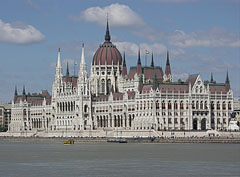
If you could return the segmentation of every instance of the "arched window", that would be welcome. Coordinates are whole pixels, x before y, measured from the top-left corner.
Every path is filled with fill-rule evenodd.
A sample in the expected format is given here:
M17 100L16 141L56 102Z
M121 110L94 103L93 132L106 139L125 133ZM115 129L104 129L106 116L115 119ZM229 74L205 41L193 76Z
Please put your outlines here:
M109 78L107 81L107 93L110 93L111 89L111 80Z
M192 101L192 109L195 109L195 103L196 102Z
M220 110L220 104L218 100L217 105L217 110Z
M86 104L84 107L84 112L86 113L88 109L88 106Z
M180 104L180 108L181 110L184 109L183 101L181 101Z
M178 109L178 105L176 100L174 103L174 109Z
M226 110L226 104L227 103L223 102L222 107L223 110Z
M156 109L159 109L159 102L157 100L156 105Z
M207 101L205 101L205 109L208 109Z
M200 109L203 109L203 101L201 101L200 104Z
M101 81L101 89L102 93L105 93L105 80L103 78Z
M168 103L168 109L172 109L172 105L170 101Z
M229 102L228 105L228 110L231 110L232 109L231 102Z
M162 105L162 109L165 109L166 108L165 103L163 100Z

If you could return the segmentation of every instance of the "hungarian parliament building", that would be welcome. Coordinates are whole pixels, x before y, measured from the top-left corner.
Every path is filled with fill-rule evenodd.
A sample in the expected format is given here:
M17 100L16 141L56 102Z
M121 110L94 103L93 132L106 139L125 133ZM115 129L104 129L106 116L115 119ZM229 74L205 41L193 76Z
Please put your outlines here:
M131 68L127 72L125 53L122 55L117 48L111 41L108 23L107 24L105 40L99 47L92 58L90 75L88 75L84 52L84 45L82 45L82 50L80 66L78 76L70 76L68 64L66 74L63 76L60 52L60 48L58 52L55 77L52 86L52 96L46 90L38 94L27 94L24 87L21 95L19 95L16 87L12 104L12 114L11 121L8 132L25 132L44 131L48 132L65 131L82 131L86 130L90 131L99 130L127 130L131 131L144 130L153 130L157 131L164 130L227 130L233 109L233 92L230 87L230 82L227 72L225 83L215 83L212 73L209 81L203 81L200 74L189 75L186 81L181 81L173 82L173 76L171 70L169 52L166 53L166 61L165 72L163 72L163 68L155 65L153 55L150 66L142 66L141 61L140 48L138 52L137 65Z

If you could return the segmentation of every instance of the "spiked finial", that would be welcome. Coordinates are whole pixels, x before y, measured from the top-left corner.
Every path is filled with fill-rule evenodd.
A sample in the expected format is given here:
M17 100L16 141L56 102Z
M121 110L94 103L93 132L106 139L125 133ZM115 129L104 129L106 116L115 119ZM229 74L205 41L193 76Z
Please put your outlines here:
M141 65L140 53L140 49L139 47L138 54L138 63L136 63Z
M228 74L228 70L227 72L226 79L225 83L228 84L230 83Z
M154 67L154 61L153 57L153 53L152 51L152 56L151 67Z
M14 95L17 96L17 86L15 84L15 91Z
M61 64L60 55L60 48L58 49L58 53L57 66L59 68L61 68Z
M66 75L69 75L69 71L68 60L67 62L67 68Z
M26 94L25 89L25 85L23 85L23 95L25 95Z
M211 73L211 78L210 82L213 83L214 82L213 77L213 73Z
M106 42L110 42L111 38L109 30L108 20L108 16L107 18L107 25L106 29L105 40Z
M124 54L123 66L126 66L125 55L125 51Z
M169 51L167 51L167 60L166 65L170 65L169 58Z
M82 43L82 53L81 60L81 64L85 64L85 60L84 47L84 43Z

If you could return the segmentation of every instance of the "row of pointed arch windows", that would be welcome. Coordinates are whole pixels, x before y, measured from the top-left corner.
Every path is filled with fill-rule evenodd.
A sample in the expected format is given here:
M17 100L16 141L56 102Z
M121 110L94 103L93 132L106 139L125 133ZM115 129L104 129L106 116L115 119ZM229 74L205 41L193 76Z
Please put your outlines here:
M57 111L60 112L60 111L63 112L68 112L75 111L75 101L70 101L72 102L57 102Z

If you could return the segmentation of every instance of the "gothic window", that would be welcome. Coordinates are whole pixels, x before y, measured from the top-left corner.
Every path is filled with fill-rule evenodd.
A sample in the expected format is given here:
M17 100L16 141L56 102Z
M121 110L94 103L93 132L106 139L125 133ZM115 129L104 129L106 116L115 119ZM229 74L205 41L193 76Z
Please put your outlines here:
M231 110L232 109L231 105L231 102L229 102L228 105L228 110Z
M205 109L208 109L207 101L205 101Z
M101 89L102 93L105 93L105 80L103 78L101 81Z
M86 104L84 107L84 111L86 114L88 107Z
M223 108L223 110L226 110L226 105L224 101L222 106Z
M220 110L220 104L221 103L217 102L217 110Z
M200 109L203 109L203 101L201 101L200 105Z
M192 109L195 109L195 104L193 100L192 103Z
M162 105L162 109L165 109L165 102L163 100Z
M178 109L178 105L176 100L174 103L174 109Z
M168 103L168 109L172 109L172 105L170 101Z
M109 78L107 81L107 93L110 93L111 89L111 80Z
M199 109L199 102L197 100L196 105L196 109Z
M184 109L183 101L181 101L180 104L180 108L181 110Z

